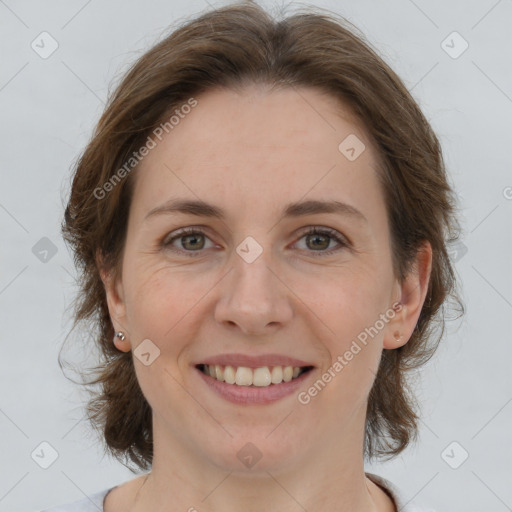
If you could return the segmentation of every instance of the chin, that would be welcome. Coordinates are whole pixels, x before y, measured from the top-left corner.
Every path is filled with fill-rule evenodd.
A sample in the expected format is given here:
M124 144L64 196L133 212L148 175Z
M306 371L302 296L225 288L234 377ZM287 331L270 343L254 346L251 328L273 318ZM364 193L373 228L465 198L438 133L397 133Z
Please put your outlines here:
M269 426L261 427L256 429L246 428L242 434L233 434L233 438L225 439L225 441L212 442L209 446L205 446L205 457L209 459L213 465L223 471L237 473L241 475L253 474L268 477L267 471L271 473L283 471L287 468L296 466L298 454L305 441L290 436L284 426L280 426L271 434L272 430L276 428L276 424Z

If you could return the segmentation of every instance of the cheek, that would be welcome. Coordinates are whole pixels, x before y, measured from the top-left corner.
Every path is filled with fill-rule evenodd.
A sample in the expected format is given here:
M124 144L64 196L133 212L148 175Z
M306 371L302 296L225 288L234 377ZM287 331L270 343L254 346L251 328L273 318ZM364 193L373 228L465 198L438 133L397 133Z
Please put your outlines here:
M127 315L130 325L130 332L135 334L139 341L148 338L152 340L164 351L179 350L179 342L185 329L190 334L190 319L197 315L200 309L206 293L214 286L218 279L203 273L199 274L191 272L191 268L170 268L168 264L162 263L145 266L143 262L131 267L127 266L127 280L128 284L126 288L127 302ZM172 339L172 345L168 342Z
M132 331L137 333L138 337L149 338L157 342L162 339L164 327L169 329L169 321L175 314L179 314L180 303L166 284L155 275L147 274L143 272L136 272L131 275L130 279L132 286L127 289L127 297L128 301L127 314Z
M309 396L317 409L319 417L323 415L326 409L331 411L330 418L325 420L329 424L334 418L333 424L342 424L357 411L364 409L377 372L382 351L382 343L383 331L373 330L375 319L368 313L367 304L358 311L353 308L354 314L339 314L333 318L333 325L336 330L336 334L323 339L323 344L329 355L328 359L310 388L305 390L307 400Z
M351 403L362 400L367 396L377 371L381 355L385 328L390 319L388 312L389 287L390 279L367 268L357 272L346 273L334 279L319 281L309 286L308 305L315 314L310 319L316 318L315 323L322 333L321 341L329 356L321 370L330 392L337 396L332 398L338 403Z
M379 269L377 265L366 265L360 264L340 269L329 269L321 275L313 277L298 276L292 287L297 296L301 298L308 307L318 323L323 323L327 328L331 345L338 346L340 350L346 346L346 342L356 337L362 330L374 324L385 311L388 305L392 281L387 270Z
M147 367L142 360L135 362L135 370L139 384L150 405L161 413L167 409L172 413L172 406L188 396L183 394L182 371L180 362L187 353L191 342L195 337L195 330L200 326L196 316L206 314L201 310L202 304L201 299L207 291L209 280L197 278L163 266L147 268L138 265L133 267L127 292L130 299L127 314L136 357L138 352L136 346L148 338L158 349L149 344L149 350L159 354Z

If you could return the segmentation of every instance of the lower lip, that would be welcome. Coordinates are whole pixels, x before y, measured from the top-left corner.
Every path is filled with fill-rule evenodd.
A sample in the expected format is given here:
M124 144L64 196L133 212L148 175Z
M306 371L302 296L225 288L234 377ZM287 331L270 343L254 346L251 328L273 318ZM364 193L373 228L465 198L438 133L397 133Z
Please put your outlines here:
M304 380L312 373L313 369L306 372L291 381L278 384L272 384L266 387L248 386L239 386L235 384L227 384L205 374L200 370L195 367L195 370L210 389L228 401L238 404L265 404L277 401L287 396L297 392L299 387L303 384Z

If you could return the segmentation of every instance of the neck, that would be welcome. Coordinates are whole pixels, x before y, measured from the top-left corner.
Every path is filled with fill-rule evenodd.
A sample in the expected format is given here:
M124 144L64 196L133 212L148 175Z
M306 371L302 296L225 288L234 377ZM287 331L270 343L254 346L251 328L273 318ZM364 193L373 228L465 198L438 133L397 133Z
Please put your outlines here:
M257 511L262 510L289 512L304 510L347 512L391 512L395 510L392 501L383 490L366 478L363 465L362 438L358 444L352 439L343 441L342 435L338 446L315 444L314 449L295 456L291 462L284 464L268 459L265 465L265 456L251 469L222 467L206 459L202 453L195 452L193 448L171 436L162 435L165 430L160 428L155 417L154 432L154 458L151 472L139 487L131 512L153 512L168 511L171 503L173 510L221 512Z

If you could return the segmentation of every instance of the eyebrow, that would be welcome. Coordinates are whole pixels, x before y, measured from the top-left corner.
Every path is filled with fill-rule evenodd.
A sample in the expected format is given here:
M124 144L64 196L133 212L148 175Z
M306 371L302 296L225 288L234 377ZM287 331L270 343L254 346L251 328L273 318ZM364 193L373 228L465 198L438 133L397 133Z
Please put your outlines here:
M294 202L287 205L284 209L282 214L282 218L295 218L309 215L320 214L336 214L353 217L363 221L368 222L367 218L356 208L348 204L339 201L333 200L326 201L322 200L308 200L300 202ZM224 220L226 216L224 211L219 207L200 200L178 199L172 199L153 209L145 216L145 220L154 216L163 214L180 213L204 217L209 217Z

